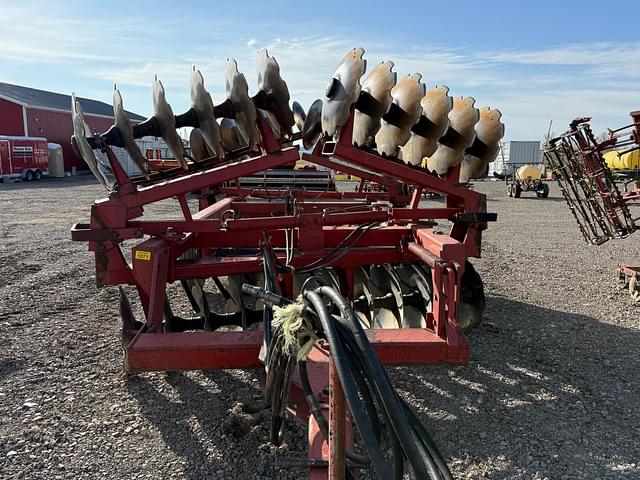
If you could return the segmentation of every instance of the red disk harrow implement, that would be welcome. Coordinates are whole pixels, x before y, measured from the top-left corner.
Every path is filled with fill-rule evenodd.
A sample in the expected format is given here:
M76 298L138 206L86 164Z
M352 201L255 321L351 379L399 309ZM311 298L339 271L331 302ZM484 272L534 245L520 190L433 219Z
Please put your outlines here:
M90 223L73 225L72 240L87 242L95 257L97 285L134 286L144 313L144 321L136 320L124 288L120 288L126 368L128 372L259 367L266 368L265 402L272 410L272 442L280 442L285 408L308 425L309 458L282 460L281 467L308 467L310 479L353 478L360 469L374 469L379 478L384 478L384 466L368 448L369 459L353 454L352 416L361 436L365 438L344 366L371 346L380 362L391 366L441 363L466 364L470 346L464 332L478 325L484 308L483 284L468 259L480 256L482 230L497 217L487 212L485 196L458 182L460 163L441 176L380 153L371 146L355 146L353 140L358 111L396 126L406 124L406 114L398 106L392 114L364 91L344 96L340 109L347 114L334 133L321 130L311 110L300 133L291 133L292 122L282 113L279 89L265 84L254 98L237 94L234 82L239 82L237 70L228 74L228 101L209 110L210 116L234 120L244 144L232 150L211 145L200 158L187 162L176 147L180 167L155 172L142 164L142 177L128 177L110 147L131 145L129 140L154 133L170 141L173 137L164 127L192 126L206 139L216 139L215 128L203 120L203 101L196 99L190 112L174 117L161 108L164 95L156 96L156 115L142 124L133 126L122 121L103 135L84 137L81 108L76 107L74 143L90 165L94 159L89 152L97 147L106 152L110 165L92 165L109 189L108 197L93 203ZM360 178L384 188L351 192L243 188L237 179L288 166L300 160ZM302 360L285 355L282 331L275 327L274 313L300 295L301 314L311 326L306 339L319 337ZM146 207L167 200L176 202L181 218L168 220L143 218ZM167 285L179 282L192 310L188 316L177 315L174 296L167 294ZM353 90L355 85L345 74L330 85L322 114L330 113L336 89ZM232 313L212 311L207 296L213 287L236 306ZM428 470L436 478L449 478L448 469L436 461ZM429 206L420 203L423 192L437 193L443 201ZM362 372L376 372L378 360L362 355ZM313 146L304 153L293 143L299 139L309 142L315 135ZM395 393L374 399L372 404L400 400ZM247 105L254 106L258 114L246 121ZM349 355L340 355L340 337ZM408 459L412 450L400 441ZM325 312L324 302L334 306Z

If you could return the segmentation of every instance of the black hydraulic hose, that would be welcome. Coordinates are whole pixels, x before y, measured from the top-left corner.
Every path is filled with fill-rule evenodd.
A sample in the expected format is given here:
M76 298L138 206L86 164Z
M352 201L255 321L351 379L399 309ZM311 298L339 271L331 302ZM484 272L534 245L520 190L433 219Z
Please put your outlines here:
M301 386L308 404L311 413L315 419L321 432L325 439L329 439L329 429L328 422L322 411L322 410L318 401L312 390L308 376L306 365L306 361L303 360L298 362L299 368L299 373ZM370 461L367 456L357 454L351 450L346 450L346 457L354 463L364 466L370 465ZM379 426L376 432L377 439L379 437ZM356 377L356 383L358 383L358 379Z
M452 476L445 461L428 433L413 410L397 393L350 305L337 291L329 287L321 287L314 291L306 291L303 296L311 305L307 311L319 332L329 341L329 345L351 414L355 422L375 473L381 479L401 479L404 472L404 457L408 460L415 478L450 480ZM272 434L277 431L276 441L282 439L284 406L292 365L294 360L282 351L282 333L277 331L270 349L273 357L269 363L274 371L268 377L277 372L277 378L267 383L266 393L270 391L275 425L272 425ZM310 407L322 433L328 436L328 425L309 383L305 362L300 362L301 385ZM245 285L243 291L271 304L290 303L276 294ZM393 461L392 475L382 446L379 417L386 426L392 450L391 457ZM348 451L344 454L354 463L353 468L366 464L367 458ZM328 298L339 310L340 316L330 315L325 301L320 294ZM347 479L353 478L351 472L347 470Z
M323 263L328 261L333 256L338 253L338 257L331 262L334 263L348 253L351 248L359 241L366 232L377 225L377 223L371 223L369 224L364 224L360 225L355 229L346 237L330 252L326 255L306 265L296 269L296 273L306 273L325 267ZM343 248L350 239L355 236L356 237L347 248Z
M358 395L358 391L349 370L349 360L334 328L333 321L327 310L323 300L318 294L312 291L306 291L303 296L310 302L320 321L330 346L331 354L336 367L349 409L354 419L375 472L379 478L385 480L391 478L391 472L375 434L368 419L368 414L364 409Z
M299 369L299 375L301 383L301 386L305 395L311 413L315 419L318 426L325 439L329 439L329 428L327 420L323 414L319 403L312 390L308 376L308 373L306 365L306 361L303 360L298 363Z
M453 480L453 477L444 459L439 451L430 435L424 426L411 406L407 402L402 399L400 399L408 418L412 425L414 431L428 450L434 460L443 479L449 480Z
M395 432L401 444L406 456L410 462L417 477L423 479L440 477L439 472L433 460L424 456L414 441L411 428L400 404L396 401L397 395L389 381L385 371L380 362L355 314L347 301L333 289L328 287L320 287L317 291L322 294L328 296L341 312L343 318L349 321L349 326L353 333L355 339L362 354L363 366L373 381L374 387L378 392L378 396L382 401L382 406L386 412L391 427Z
M446 480L453 480L452 475L444 458L426 429L411 406L403 399L398 394L394 389L394 391L397 401L402 407L410 423L414 434L421 442L418 446L420 448L425 447L422 453L423 457L434 463L440 474L439 478ZM387 383L392 384L385 369L384 371Z
M355 379L359 386L365 405L367 411L371 420L378 439L380 439L380 422L378 418L378 412L382 416L385 423L390 426L391 421L383 409L377 409L373 400L374 398L379 406L383 405L384 401L378 394L375 388L370 387L366 379L370 379L363 364L359 349L354 340L353 335L346 325L340 321L337 322L338 329L347 348L351 362L351 371ZM389 439L392 448L393 468L394 473L392 478L395 480L402 480L404 471L404 455L402 447L398 438L392 428L388 429Z

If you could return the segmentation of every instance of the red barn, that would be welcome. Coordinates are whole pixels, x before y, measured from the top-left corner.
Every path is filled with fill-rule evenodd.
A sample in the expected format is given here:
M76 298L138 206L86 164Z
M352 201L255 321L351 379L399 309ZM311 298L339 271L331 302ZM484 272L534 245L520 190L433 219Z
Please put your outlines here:
M61 144L63 150L65 171L70 171L73 166L80 170L88 168L82 159L73 152L70 141L73 131L71 112L71 96L15 85L0 82L0 135L46 137L49 142ZM95 132L105 132L114 122L112 106L100 101L77 97L82 106L86 123ZM131 112L127 112L132 122L139 122L145 118Z

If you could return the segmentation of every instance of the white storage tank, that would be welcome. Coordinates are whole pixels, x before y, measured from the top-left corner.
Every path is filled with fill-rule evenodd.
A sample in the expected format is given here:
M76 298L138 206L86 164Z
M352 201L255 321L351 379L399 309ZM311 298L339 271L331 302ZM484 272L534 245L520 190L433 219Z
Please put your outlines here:
M536 165L544 173L545 170L542 164L542 159L540 145L540 141L535 140L533 141L515 141L501 142L500 149L496 157L495 161L490 164L489 171L494 172L497 176L512 175L518 167L526 164L531 165Z
M47 146L48 168L48 177L61 178L65 176L64 167L64 163L62 145L55 143L48 143Z

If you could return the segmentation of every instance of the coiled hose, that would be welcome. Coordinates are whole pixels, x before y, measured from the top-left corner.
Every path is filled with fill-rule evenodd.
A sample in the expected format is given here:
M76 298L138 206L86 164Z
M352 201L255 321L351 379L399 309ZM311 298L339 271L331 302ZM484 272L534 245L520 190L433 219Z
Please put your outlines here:
M348 301L333 288L326 286L302 292L306 307L305 314L311 320L318 336L327 340L349 409L367 456L348 451L344 453L353 465L370 467L379 480L401 480L406 470L416 479L443 480L453 478L444 459L424 426L415 412L397 393ZM328 424L310 387L304 360L298 363L302 387L312 414L315 418L323 435L328 438ZM282 305L289 301L273 293L248 285L243 285L243 292L261 299L265 304ZM285 388L280 382L275 382L271 395L280 387ZM352 473L347 470L347 478L354 478ZM385 446L390 444L390 454ZM288 391L288 383L286 387L285 398Z

